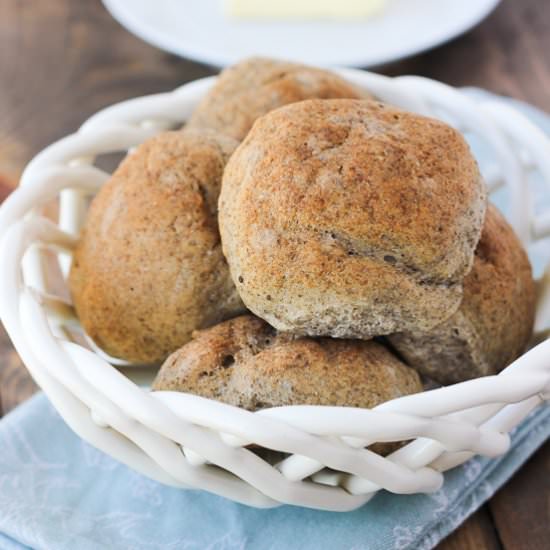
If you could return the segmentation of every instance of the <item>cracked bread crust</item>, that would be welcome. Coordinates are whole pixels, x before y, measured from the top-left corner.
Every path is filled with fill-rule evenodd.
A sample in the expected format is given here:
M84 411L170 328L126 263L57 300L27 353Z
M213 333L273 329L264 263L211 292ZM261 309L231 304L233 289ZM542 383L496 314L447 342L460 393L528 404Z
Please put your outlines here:
M418 374L412 369L406 366L385 347L373 341L358 341L302 338L298 339L286 334L279 334L265 322L251 315L246 315L225 322L206 330L194 332L192 341L170 356L161 368L153 385L153 390L184 391L211 398L252 411L268 407L291 405L322 405L364 407L371 408L385 401L423 390Z
M338 99L330 100L309 100L283 107L260 118L230 160L225 170L219 206L219 217L223 246L236 285L246 307L278 329L301 335L364 338L407 330L428 330L453 315L460 303L463 279L471 267L486 208L486 192L476 163L461 135L446 124L372 101Z
M335 74L321 69L284 61L258 57L254 57L243 61L224 70L220 75L215 85L196 108L184 129L199 128L210 128L240 140L244 139L256 119L270 111L287 104L313 98L370 98L369 94L349 83Z
M233 139L208 131L184 133L166 132L146 141L126 157L92 202L84 228L75 251L69 281L73 301L83 327L97 345L112 356L140 363L158 362L190 339L193 330L206 327L237 314L244 309L231 279L222 250L217 224L217 202L225 163L237 144Z
M497 373L519 356L525 349L532 333L536 303L535 286L529 261L521 243L510 226L494 206L489 205L481 238L476 251L473 268L464 281L463 299L457 312L445 322L428 332L417 331L392 335L388 337L391 344L411 366L415 367L418 371L443 384L449 384Z

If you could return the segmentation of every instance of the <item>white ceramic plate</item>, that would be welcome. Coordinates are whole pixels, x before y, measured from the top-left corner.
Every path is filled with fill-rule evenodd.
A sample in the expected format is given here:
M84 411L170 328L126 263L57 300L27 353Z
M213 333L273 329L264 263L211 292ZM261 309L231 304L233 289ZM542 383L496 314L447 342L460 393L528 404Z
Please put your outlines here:
M375 18L354 22L309 21L305 22L238 21L227 18L222 14L220 0L103 0L107 8L120 23L136 35L156 46L173 53L217 66L224 66L251 55L263 55L301 61L311 64L366 67L386 63L424 51L460 35L480 22L495 8L500 0L389 0L385 11Z

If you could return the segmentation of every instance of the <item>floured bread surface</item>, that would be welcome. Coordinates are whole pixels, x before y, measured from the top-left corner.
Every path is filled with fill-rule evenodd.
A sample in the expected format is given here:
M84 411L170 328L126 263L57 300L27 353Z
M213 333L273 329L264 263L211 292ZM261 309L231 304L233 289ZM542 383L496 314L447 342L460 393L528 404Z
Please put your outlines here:
M193 330L209 326L240 312L244 308L233 284L222 252L217 223L217 203L224 165L237 144L233 139L206 131L183 134L179 132L166 132L145 142L127 157L95 198L90 208L84 229L75 252L70 277L71 294L80 320L85 330L98 346L111 355L134 362L150 363L160 361L190 339Z
M240 140L244 138L257 118L281 106L311 98L368 98L369 94L329 71L290 62L258 57L254 57L243 61L224 70L220 75L212 90L208 92L193 113L185 128L210 128Z
M489 206L481 238L476 250L473 268L464 281L464 295L458 311L449 319L429 332L418 331L393 335L389 337L390 342L411 365L434 380L447 384L496 373L524 352L532 333L535 311L535 287L528 257L514 231L494 206Z
M414 370L406 366L382 345L373 341L357 341L326 339L298 338L278 333L265 322L251 315L245 315L194 334L193 340L171 355L163 365L153 385L153 389L189 392L250 410L287 405L330 405L334 406L373 407L385 401L405 395L422 391L419 376Z
M260 118L230 160L225 170L219 205L219 219L223 245L234 282L246 306L278 329L301 335L364 338L408 330L428 330L452 316L461 301L463 277L470 271L486 208L486 191L470 149L460 134L446 124L372 101L336 99L304 101L277 109Z

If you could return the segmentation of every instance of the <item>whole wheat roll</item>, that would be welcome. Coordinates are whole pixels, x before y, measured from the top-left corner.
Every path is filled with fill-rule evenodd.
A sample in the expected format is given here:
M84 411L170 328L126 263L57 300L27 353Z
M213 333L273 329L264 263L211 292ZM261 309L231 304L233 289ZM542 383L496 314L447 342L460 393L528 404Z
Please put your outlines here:
M388 337L392 345L408 363L422 373L443 384L450 384L473 378L497 373L524 352L532 333L535 315L536 297L535 286L528 257L512 228L494 206L489 205L481 238L476 250L473 268L465 278L463 299L456 313L443 323L428 332L417 331L392 335Z
M245 137L256 119L274 109L290 103L313 98L369 98L369 94L329 71L292 62L260 57L253 57L242 61L222 71L215 84L198 105L184 129L201 128L209 128L233 137L240 141Z
M364 338L408 330L429 330L454 314L461 300L463 277L470 271L486 208L486 191L476 162L462 136L446 124L372 101L336 99L305 101L282 107L258 119L247 137L231 157L224 173L219 205L219 218L223 247L235 283L246 307L278 329L302 335Z
M254 411L262 408L289 405L319 405L373 407L384 401L423 390L418 374L404 364L384 346L373 341L298 338L278 333L269 325L253 315L243 315L205 330L195 332L192 340L170 356L162 366L153 384L153 390L184 391Z
M218 135L211 131L166 132L146 141L126 157L92 202L84 228L74 253L69 281L73 301L83 328L99 347L112 356L138 363L159 362L190 339L194 329L206 327L237 314L244 309L233 284L222 252L217 223L217 202L225 163L237 144L232 138Z

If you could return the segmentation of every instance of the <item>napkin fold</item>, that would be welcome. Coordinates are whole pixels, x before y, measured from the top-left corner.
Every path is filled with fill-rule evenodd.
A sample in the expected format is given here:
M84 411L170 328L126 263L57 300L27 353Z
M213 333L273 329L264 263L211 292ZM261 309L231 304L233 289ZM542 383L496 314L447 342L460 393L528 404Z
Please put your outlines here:
M494 494L550 435L550 405L539 406L511 435L511 450L499 459L473 458L465 464L446 473L444 487L434 494L404 496L381 492L365 506L353 512L335 513L285 506L269 510L257 510L200 491L175 489L158 484L129 469L82 441L65 424L43 394L38 394L0 421L0 549L81 550L113 549L144 550L242 550L246 549L287 550L291 549L370 550L426 550L432 548ZM518 107L550 134L550 118L533 108L513 102ZM542 265L535 256L535 271L540 272ZM469 92L478 95L484 92L474 90Z

